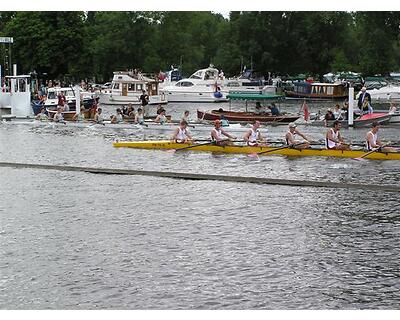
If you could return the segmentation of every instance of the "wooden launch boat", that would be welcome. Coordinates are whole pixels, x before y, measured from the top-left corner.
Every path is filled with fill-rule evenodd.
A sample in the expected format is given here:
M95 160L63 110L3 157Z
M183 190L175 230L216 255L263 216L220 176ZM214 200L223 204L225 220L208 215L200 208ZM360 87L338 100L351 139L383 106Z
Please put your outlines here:
M294 89L285 91L286 97L291 98L296 98L319 99L344 99L348 98L348 89L346 84L338 83L310 83L303 81L298 82L293 82Z
M275 123L279 122L286 123L292 122L299 119L300 115L284 115L274 116L268 113L257 114L253 112L241 112L220 110L204 111L197 110L197 115L198 119L214 121L213 120L221 119L221 115L227 120L231 122L252 122L256 120L263 122L270 122Z
M214 144L206 144L202 143L196 144L182 144L173 142L169 140L163 141L118 141L113 143L113 147L120 147L146 149L173 149L177 150L187 148L187 150L226 153L251 154L267 152L259 155L273 155L296 156L308 156L348 158L358 158L365 155L367 151L361 150L334 150L309 148L307 149L298 149L287 147L283 148L279 147L256 147L235 145L229 146L218 146ZM400 152L373 152L364 157L365 159L382 160L400 160Z

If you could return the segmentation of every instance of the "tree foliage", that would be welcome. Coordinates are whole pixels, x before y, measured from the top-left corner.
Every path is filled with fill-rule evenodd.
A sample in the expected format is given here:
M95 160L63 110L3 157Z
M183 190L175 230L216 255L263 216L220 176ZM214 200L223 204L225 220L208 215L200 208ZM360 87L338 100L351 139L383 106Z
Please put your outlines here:
M20 71L27 72L35 70L40 74L46 73L51 77L95 78L101 81L109 80L113 71L136 68L150 73L168 69L171 65L180 65L185 75L213 63L228 75L238 75L245 65L266 76L270 72L283 75L301 73L320 75L332 71L355 71L370 75L378 73L385 74L400 68L400 51L399 38L400 12L231 12L228 20L212 12L160 12L0 12L0 35L14 37L13 60L18 62Z

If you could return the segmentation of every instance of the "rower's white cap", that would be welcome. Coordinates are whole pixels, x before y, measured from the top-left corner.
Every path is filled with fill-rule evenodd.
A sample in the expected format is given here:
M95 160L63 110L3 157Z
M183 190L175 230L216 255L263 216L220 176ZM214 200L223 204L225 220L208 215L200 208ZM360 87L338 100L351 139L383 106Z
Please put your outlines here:
M296 128L297 127L296 123L293 122L289 124L289 128Z

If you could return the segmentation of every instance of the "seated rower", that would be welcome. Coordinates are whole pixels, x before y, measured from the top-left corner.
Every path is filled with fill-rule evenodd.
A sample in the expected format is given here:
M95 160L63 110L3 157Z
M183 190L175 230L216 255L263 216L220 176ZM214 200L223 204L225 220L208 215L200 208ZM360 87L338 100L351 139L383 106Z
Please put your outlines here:
M215 126L211 131L211 138L214 142L215 140L215 144L221 146L225 146L230 144L230 141L223 139L222 135L223 135L231 139L236 139L236 137L231 135L224 130L222 128L221 121L218 119L214 121L214 126Z
M57 107L57 111L53 118L53 121L56 122L65 122L62 114L62 107Z
M111 118L111 122L112 124L121 123L123 122L123 114L120 108L117 108L116 111L116 115L113 115Z
M246 142L248 146L258 146L262 145L263 146L267 146L267 145L259 130L260 124L260 122L256 120L253 124L250 130L247 131L243 137L244 141Z
M168 122L168 120L165 114L166 113L165 109L162 109L160 112L160 114L158 114L155 120L156 123L164 124L164 123Z
M188 131L187 126L188 124L186 120L181 120L178 128L175 129L172 138L172 140L177 143L187 143L192 142L192 138Z
M380 126L378 122L374 122L373 121L371 130L367 133L366 138L366 146L369 152L375 150L381 152L397 152L396 148L390 147L383 147L383 145L381 141L380 141L378 137L378 133Z
M340 133L340 130L342 126L341 122L339 120L335 120L333 124L333 127L328 130L326 134L326 148L328 149L343 150L350 150L350 148L349 144L346 144Z
M135 116L135 123L142 125L144 124L144 117L143 110L142 108L138 108L137 110L137 114Z
M189 122L189 116L190 114L188 110L185 110L183 114L181 120L186 120L184 121Z
M289 147L301 149L309 148L310 144L307 138L307 137L297 130L297 125L293 122L289 124L289 129L286 134L285 136L286 142ZM295 135L301 136L305 141L304 142L300 142L297 140L295 140Z
M48 119L48 114L47 116L46 111L44 107L42 107L39 114L38 113L35 117L36 120L45 121L49 120Z
M85 120L85 117L84 112L86 111L84 107L85 106L81 106L80 108L80 112L79 114L75 114L73 117L73 121L76 121L81 122Z
M101 108L97 108L97 110L94 116L94 121L97 123L103 123L102 109Z

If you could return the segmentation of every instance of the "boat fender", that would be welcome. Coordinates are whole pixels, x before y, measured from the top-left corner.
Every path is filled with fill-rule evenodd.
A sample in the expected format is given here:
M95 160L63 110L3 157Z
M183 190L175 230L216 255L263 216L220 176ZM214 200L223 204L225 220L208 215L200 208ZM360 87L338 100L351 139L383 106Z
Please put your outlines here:
M217 98L222 98L222 96L223 96L221 92L217 91L218 92L214 92L214 97Z

